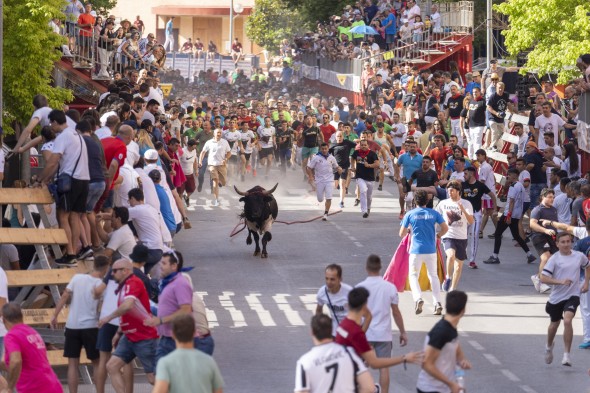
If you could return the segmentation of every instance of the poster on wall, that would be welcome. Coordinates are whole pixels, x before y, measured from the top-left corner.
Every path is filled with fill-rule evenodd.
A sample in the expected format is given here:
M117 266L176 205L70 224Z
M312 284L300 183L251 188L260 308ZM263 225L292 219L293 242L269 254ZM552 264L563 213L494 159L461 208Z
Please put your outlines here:
M578 121L576 131L577 134L578 148L590 154L590 125L582 121Z

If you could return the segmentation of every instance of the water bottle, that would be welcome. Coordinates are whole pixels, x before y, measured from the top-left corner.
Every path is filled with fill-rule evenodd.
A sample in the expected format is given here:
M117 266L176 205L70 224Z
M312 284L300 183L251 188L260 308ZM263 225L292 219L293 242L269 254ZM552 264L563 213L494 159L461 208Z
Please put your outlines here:
M455 375L456 381L457 384L462 388L461 392L464 392L465 384L465 371L460 367L456 367Z

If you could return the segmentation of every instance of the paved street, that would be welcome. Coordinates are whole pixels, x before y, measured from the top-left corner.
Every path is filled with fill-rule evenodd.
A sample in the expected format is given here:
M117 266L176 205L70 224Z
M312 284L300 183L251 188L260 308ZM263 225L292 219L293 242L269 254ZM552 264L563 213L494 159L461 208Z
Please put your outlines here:
M178 249L184 252L186 264L197 266L192 274L196 289L203 294L216 343L215 354L226 383L225 391L231 393L270 392L292 392L294 384L294 369L297 358L312 346L308 325L315 305L315 292L323 283L323 268L330 263L340 263L344 270L344 282L354 285L364 279L364 262L369 253L379 254L386 267L399 242L399 210L396 185L386 178L384 190L375 192L370 218L362 219L359 207L353 207L353 197L349 197L342 212L331 216L328 222L317 221L295 225L273 224L273 238L268 247L269 258L252 257L254 247L245 245L246 231L230 239L229 234L237 223L243 205L231 187L222 188L219 207L212 207L209 195L204 192L192 198L191 215L193 230L179 234L175 239ZM590 365L590 352L576 349L581 340L582 324L578 316L575 321L571 368L561 366L563 343L560 329L555 347L553 365L545 365L543 357L546 331L549 320L544 311L547 296L535 294L529 277L539 265L527 265L522 249L514 247L506 231L500 257L502 264L488 266L480 262L491 254L492 240L486 239L493 227L489 224L480 246L477 270L464 269L460 288L469 294L467 314L460 323L462 347L474 368L466 373L467 391L482 393L550 392L569 393L590 392L590 378L586 372ZM286 178L273 169L270 180L264 180L262 176L236 185L244 191L257 183L268 189L278 180L279 186L275 194L279 207L279 220L289 221L308 220L324 213L302 178L301 170L289 172ZM432 315L431 296L425 295L425 312L419 316L414 315L411 293L405 291L400 297L400 304L410 341L407 348L394 347L394 354L421 349L427 332L439 318ZM407 372L401 367L392 368L392 392L415 392L415 384L419 368L409 364Z

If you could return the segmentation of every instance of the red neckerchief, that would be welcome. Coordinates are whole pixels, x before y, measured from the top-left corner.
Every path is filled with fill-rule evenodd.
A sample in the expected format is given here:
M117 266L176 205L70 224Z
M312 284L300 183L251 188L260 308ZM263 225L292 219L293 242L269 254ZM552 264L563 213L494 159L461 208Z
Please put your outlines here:
M451 97L454 99L458 99L457 98L461 97L461 94L458 93L457 95Z
M361 158L365 159L371 151L369 148L367 151L362 151L362 149L360 149L358 150L358 154Z
M479 101L483 100L483 97L481 96L476 98L475 97L475 101Z

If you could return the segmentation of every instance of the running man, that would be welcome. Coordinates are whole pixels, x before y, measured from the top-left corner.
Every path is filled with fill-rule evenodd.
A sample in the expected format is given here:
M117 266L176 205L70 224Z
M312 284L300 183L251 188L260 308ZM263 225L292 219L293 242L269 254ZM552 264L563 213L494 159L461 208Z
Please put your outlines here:
M226 185L227 177L227 162L231 155L231 148L227 140L222 139L222 130L219 128L214 131L214 138L207 141L204 146L199 157L199 168L203 167L205 156L209 153L206 163L208 166L212 183L212 189L214 196L213 206L219 206L219 187Z
M320 152L313 156L311 158L307 165L307 171L310 184L315 188L318 202L322 202L325 197L325 210L322 220L327 221L328 215L332 200L334 172L341 174L343 170L338 164L335 158L329 152L329 147L328 143L322 143L320 147Z
M558 250L555 240L557 232L557 228L550 224L553 222L559 222L557 209L553 205L555 194L553 189L549 188L544 188L541 192L541 202L531 212L530 218L531 238L532 243L538 253L540 258L539 273L532 276L530 276L535 288L538 292L544 293L551 289L546 285L541 285L540 280L540 276L542 273L545 265L551 256L555 254ZM541 225L541 221L551 223L547 226Z
M332 331L332 335L336 336L336 329L340 323L346 316L348 312L348 294L353 288L349 285L342 282L342 267L337 264L330 264L325 269L325 285L318 290L316 297L317 302L316 311L316 315L323 314L323 308L326 304L329 309L330 315L333 321Z
M405 212L405 194L411 191L408 181L414 172L421 168L423 156L417 152L417 142L412 140L407 140L406 144L408 151L400 155L397 162L397 166L402 168L402 178L400 179L398 174L395 180L398 185L400 196L399 195L400 210L399 220L403 219Z
M363 218L368 218L370 211L372 199L373 184L375 177L374 169L379 167L379 159L376 153L370 150L367 140L360 140L360 149L354 151L351 157L352 163L352 167L360 194L360 200L361 210L363 214Z
M264 126L261 126L258 128L259 144L260 149L259 154L260 162L262 166L266 166L265 174L265 178L268 179L269 172L273 162L274 155L274 151L276 147L276 134L275 127L272 126L270 117L265 117L264 122Z
M342 169L342 173L334 172L334 178L335 186L339 187L340 197L340 208L344 208L344 198L348 191L348 181L350 164L350 158L351 152L355 147L355 142L345 139L343 132L339 131L335 134L336 142L328 151L335 157L338 164Z

